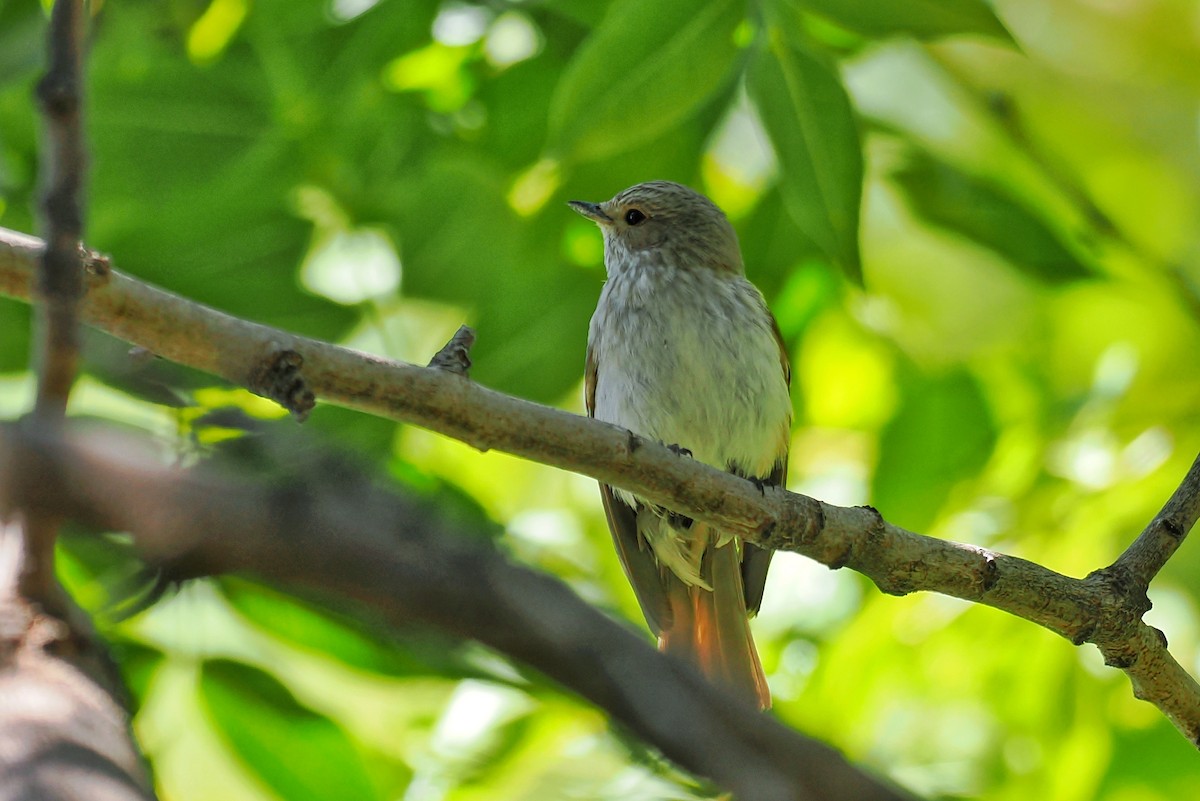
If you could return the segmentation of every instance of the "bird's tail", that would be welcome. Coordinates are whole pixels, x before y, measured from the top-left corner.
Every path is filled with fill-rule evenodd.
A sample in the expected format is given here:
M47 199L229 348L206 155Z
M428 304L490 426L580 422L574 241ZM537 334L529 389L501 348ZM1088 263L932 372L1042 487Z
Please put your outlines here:
M750 630L742 579L740 560L735 542L731 541L719 548L711 541L703 560L701 574L713 589L687 585L670 575L668 594L673 614L671 626L659 635L659 649L681 657L697 665L710 680L757 704L762 710L771 706L770 694Z

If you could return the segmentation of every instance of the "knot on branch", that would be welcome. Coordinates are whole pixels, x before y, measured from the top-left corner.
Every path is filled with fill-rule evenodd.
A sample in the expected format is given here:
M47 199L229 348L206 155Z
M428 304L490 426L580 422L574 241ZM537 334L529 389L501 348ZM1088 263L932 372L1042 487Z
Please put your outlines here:
M111 259L108 255L87 248L81 241L78 246L80 258L83 264L85 272L88 276L94 277L102 282L110 277L112 269Z
M1161 526L1177 543L1183 540L1187 532L1180 524L1170 517L1165 516L1160 519Z
M291 349L284 349L278 351L259 365L252 373L247 383L248 387L257 394L275 401L289 411L298 422L303 422L315 405L315 397L300 372L304 360L301 354Z
M1118 561L1110 566L1094 571L1084 578L1083 583L1087 586L1094 601L1089 617L1080 624L1070 638L1075 645L1094 642L1105 656L1106 664L1124 670L1133 666L1137 659L1137 652L1127 647L1138 627L1142 625L1142 618L1152 605L1146 593L1146 587L1138 581L1130 569Z
M1072 645L1079 646L1091 641L1094 636L1097 629L1097 624L1093 621L1088 621L1081 626L1070 638Z
M1123 649L1110 651L1102 649L1105 665L1111 667L1122 670L1127 670L1135 666L1138 660L1138 653L1130 649Z
M826 527L825 509L821 502L810 497L790 494L780 488L759 486L766 498L768 490L778 502L774 506L780 510L778 518L768 519L760 528L759 544L773 550L797 550L803 553L819 539ZM850 557L851 549L848 543L840 556L820 559L832 569L839 569ZM777 531L788 533L780 535Z
M994 554L981 549L981 554L984 560L980 578L980 586L981 594L985 594L994 588L1000 577L1000 573L999 566Z
M889 550L889 525L880 512L871 505L853 507L854 512L865 514L867 521L854 527L863 533L846 556L859 556L859 562L870 562ZM924 571L919 557L912 560L896 560L884 570L867 573L880 591L888 595L901 596L923 589L919 577Z
M36 93L45 115L61 119L77 113L80 105L78 84L71 72L75 65L65 65L68 69L53 70L45 75L38 83Z
M1147 586L1140 582L1129 567L1119 561L1107 567L1094 571L1085 578L1085 582L1100 588L1104 608L1112 607L1128 613L1138 620L1153 607L1147 595Z
M469 354L470 349L474 343L476 335L470 327L462 325L453 336L431 360L428 365L429 367L460 375L466 377L472 364Z

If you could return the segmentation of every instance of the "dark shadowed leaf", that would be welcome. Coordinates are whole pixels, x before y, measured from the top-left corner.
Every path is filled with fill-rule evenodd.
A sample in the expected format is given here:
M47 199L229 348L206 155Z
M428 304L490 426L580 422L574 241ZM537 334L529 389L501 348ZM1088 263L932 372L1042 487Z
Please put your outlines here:
M364 767L362 757L347 734L332 720L300 703L284 685L267 673L244 663L222 659L206 661L201 668L200 697L216 729L242 761L245 768L256 775L280 797L289 801L326 800L335 798L372 799L379 797Z
M550 106L550 151L575 160L588 160L618 153L657 137L687 117L729 81L738 50L733 33L743 18L744 3L739 0L719 0L700 4L687 0L662 0L650 6L640 0L617 0L594 32L570 62L556 88Z
M930 222L966 236L1002 254L1018 269L1038 279L1049 282L1063 282L1089 277L1093 272L1073 255L1047 226L1044 215L1039 215L1021 204L999 187L925 155L917 155L891 176L907 195L915 211Z
M113 658L120 667L122 678L130 697L131 712L136 714L146 699L151 684L160 667L164 664L166 658L164 653L158 649L144 643L120 638L112 639L110 646Z
M779 159L781 170L780 191L788 209L803 232L854 281L862 283L858 236L863 170L859 132L848 97L835 68L814 53L798 47L778 36L771 36L767 45L756 53L749 69L747 86Z
M1012 42L1012 36L989 5L982 0L783 0L792 5L825 17L851 30L873 37L884 37L898 34L909 35L924 39L936 38L958 34L978 34Z
M769 299L788 281L793 270L804 261L819 258L822 251L797 225L781 195L780 186L775 186L765 193L751 212L738 223L737 227L748 276Z
M589 2L580 2L576 0L544 0L540 5L550 13L559 15L576 23L591 28L599 24L603 18L606 11L611 4L611 0L589 0Z
M903 401L896 414L886 426L880 437L880 453L872 488L872 502L888 520L907 528L922 530L933 521L956 483L973 478L989 458L996 440L996 427L980 386L970 374L960 370L932 376L909 370L902 380Z
M239 579L224 577L217 582L224 597L241 615L272 635L304 650L324 655L359 669L388 676L438 676L448 678L497 678L493 672L471 662L471 649L432 631L412 629L404 636L375 637L365 626L337 616L283 593Z

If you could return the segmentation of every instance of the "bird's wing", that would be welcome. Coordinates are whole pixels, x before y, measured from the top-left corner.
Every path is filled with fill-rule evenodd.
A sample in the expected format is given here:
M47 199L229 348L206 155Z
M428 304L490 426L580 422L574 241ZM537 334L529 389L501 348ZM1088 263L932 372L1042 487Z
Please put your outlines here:
M635 509L615 496L610 486L600 483L600 490L608 523L619 558L648 624L656 636L671 626L673 616L659 567L652 553L638 534ZM585 400L588 417L594 417L598 364L594 350L589 344L585 372Z
M752 616L758 612L762 602L766 578L773 552L749 543L743 543L742 568L743 585L747 610ZM778 457L770 474L764 479L764 483L775 486L782 486L786 483L788 462L787 441L785 437L783 452ZM790 389L791 370L786 346L775 318L769 313L773 332L779 347L781 368L786 382Z

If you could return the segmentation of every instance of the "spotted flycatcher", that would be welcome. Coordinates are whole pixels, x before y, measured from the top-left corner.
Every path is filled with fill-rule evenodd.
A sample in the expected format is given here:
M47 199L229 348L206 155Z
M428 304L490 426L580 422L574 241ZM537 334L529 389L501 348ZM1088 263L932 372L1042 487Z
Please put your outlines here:
M590 325L586 365L586 404L589 415L686 452L702 462L761 483L779 485L785 481L791 417L789 361L777 325L760 292L746 279L736 233L721 210L703 195L676 183L656 181L633 186L604 203L570 202L573 209L597 223L603 232L607 279ZM760 607L771 554L731 534L665 510L623 490L601 484L601 494L616 549L648 623L663 650L689 659L714 681L766 709L770 695L747 621Z

